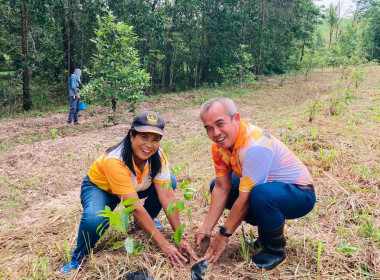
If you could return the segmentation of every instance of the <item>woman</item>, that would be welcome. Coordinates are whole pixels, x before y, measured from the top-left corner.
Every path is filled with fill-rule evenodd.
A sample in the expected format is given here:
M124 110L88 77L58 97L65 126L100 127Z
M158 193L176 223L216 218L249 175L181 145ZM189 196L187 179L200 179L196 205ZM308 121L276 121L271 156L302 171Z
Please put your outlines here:
M68 124L69 126L80 125L79 121L78 120L78 108L80 97L79 92L79 88L81 88L81 70L79 69L75 69L73 74L71 74L69 81L69 91L70 107L68 120Z
M121 200L147 197L143 206L139 201L133 204L136 208L132 213L138 224L157 244L166 258L175 266L180 266L188 260L180 253L184 250L194 259L199 259L185 239L181 240L178 250L166 240L156 227L153 219L157 217L162 207L166 211L168 205L176 199L174 192L176 181L174 175L170 173L168 162L164 153L160 146L160 141L164 133L164 122L160 115L152 111L143 111L135 117L127 136L119 143L107 149L105 153L94 162L82 183L81 194L81 201L84 208L77 239L77 246L73 253L71 261L60 269L60 273L67 274L78 267L83 259L88 253L88 243L92 249L99 239L97 231L98 226L106 219L99 216L99 211L108 206L113 210ZM174 230L181 225L178 210L166 216ZM162 184L172 182L173 188L161 188ZM107 229L103 227L102 232Z

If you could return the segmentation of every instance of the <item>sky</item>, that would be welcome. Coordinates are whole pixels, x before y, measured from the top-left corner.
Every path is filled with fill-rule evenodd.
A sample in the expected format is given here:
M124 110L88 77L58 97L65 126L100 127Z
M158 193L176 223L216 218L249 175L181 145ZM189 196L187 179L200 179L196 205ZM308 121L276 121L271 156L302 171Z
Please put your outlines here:
M352 0L340 0L341 8L340 15L341 17L345 17L346 18L351 16L353 11L355 7L355 5ZM313 0L314 3L319 7L323 5L327 8L329 7L331 3L335 5L337 5L339 1L339 0Z

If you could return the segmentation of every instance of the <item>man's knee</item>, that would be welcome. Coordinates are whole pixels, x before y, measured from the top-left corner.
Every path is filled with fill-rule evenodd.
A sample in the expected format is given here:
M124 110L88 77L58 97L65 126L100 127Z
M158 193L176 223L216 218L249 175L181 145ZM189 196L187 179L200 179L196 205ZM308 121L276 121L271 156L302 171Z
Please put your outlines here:
M210 183L210 193L212 193L214 186L215 188L216 179L212 179L214 180Z
M259 208L265 206L272 198L272 197L268 192L268 190L266 186L265 185L267 184L261 184L254 186L251 190L249 196L249 201L252 208Z

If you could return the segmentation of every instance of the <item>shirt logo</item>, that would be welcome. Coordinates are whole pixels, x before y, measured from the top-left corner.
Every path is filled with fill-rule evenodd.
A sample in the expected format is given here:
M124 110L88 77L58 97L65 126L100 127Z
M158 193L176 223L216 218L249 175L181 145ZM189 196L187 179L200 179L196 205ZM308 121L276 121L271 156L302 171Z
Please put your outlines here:
M147 122L152 125L156 125L158 123L158 119L157 115L156 115L152 113L150 114L148 114L147 117Z

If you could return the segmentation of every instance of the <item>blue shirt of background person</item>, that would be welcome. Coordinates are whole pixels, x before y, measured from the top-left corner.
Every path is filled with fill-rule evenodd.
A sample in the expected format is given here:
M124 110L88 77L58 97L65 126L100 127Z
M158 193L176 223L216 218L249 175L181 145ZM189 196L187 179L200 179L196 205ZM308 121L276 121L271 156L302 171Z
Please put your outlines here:
M79 69L75 69L73 74L71 74L69 81L69 97L73 96L77 96L75 95L78 94L78 88L80 87L81 81L81 70Z
M67 124L70 126L77 125L81 125L78 121L78 108L80 96L79 93L79 89L81 86L81 70L79 69L75 69L73 74L71 74L69 81L69 91L70 107L68 120Z

